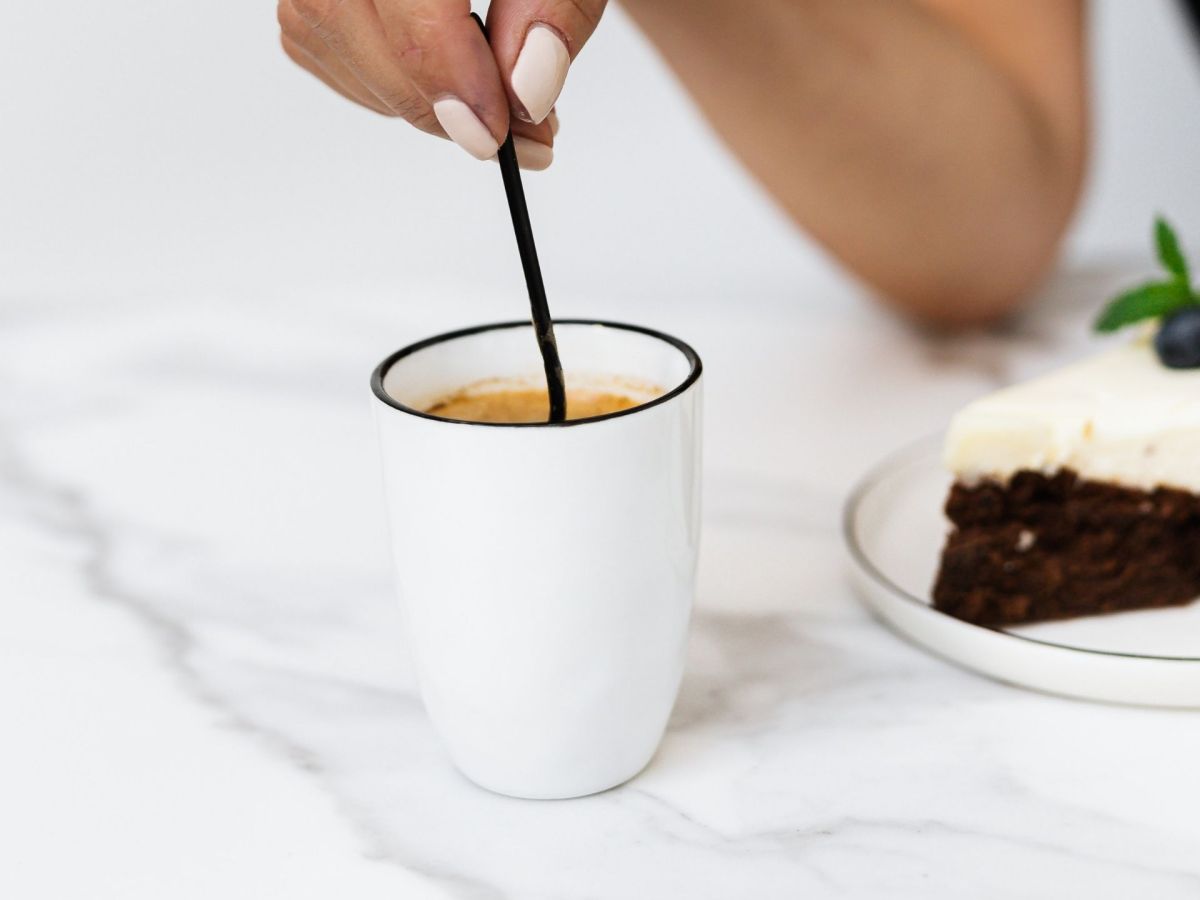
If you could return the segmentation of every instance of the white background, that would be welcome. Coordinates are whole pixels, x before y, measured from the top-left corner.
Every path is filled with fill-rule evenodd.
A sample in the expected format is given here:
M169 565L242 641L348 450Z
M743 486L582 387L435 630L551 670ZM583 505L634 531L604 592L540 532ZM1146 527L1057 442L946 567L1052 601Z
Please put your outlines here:
M445 144L347 104L288 63L278 48L271 2L60 2L7 4L5 50L0 56L0 298L145 296L263 295L335 299L351 291L403 303L444 302L458 292L511 283L516 297L496 318L519 315L521 288L496 171ZM805 300L832 272L819 251L792 229L710 135L675 82L616 8L575 66L560 104L563 128L553 169L526 179L548 282L559 313L603 314L605 295L664 303L703 293L739 298L760 292ZM1200 180L1193 174L1200 137L1200 69L1177 9L1167 0L1109 0L1093 4L1096 148L1089 194L1069 244L1070 259L1087 263L1102 254L1145 257L1149 217L1157 208L1170 213L1194 245L1200 244Z

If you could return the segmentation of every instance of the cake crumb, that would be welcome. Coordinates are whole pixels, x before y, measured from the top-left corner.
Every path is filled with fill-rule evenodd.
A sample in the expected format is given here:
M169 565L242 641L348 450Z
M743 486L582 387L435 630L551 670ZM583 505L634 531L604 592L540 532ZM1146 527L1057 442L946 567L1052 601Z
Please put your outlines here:
M1019 533L1015 550L1022 553L1027 552L1036 544L1036 536L1034 532L1028 529L1024 529Z

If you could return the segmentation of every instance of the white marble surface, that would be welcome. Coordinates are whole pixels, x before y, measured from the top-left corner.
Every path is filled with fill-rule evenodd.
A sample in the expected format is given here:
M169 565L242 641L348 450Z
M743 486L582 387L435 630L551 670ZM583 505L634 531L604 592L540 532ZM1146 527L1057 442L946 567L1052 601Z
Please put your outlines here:
M662 750L647 772L624 788L575 802L522 802L489 795L458 778L440 752L415 693L389 574L367 389L367 372L388 349L449 326L508 317L520 295L465 302L424 292L422 304L389 297L178 296L100 303L67 297L7 298L0 307L0 697L6 725L0 747L0 896L22 898L402 897L406 898L1193 897L1200 895L1200 719L1195 714L1090 705L1022 692L961 671L910 648L864 614L847 587L837 528L841 498L860 471L896 444L937 428L956 405L990 386L1083 351L1090 340L1081 324L1114 275L1086 271L1060 278L1039 309L1000 335L951 340L921 337L831 285L796 289L791 296L594 302L561 299L561 314L598 313L664 327L695 342L707 362L707 492L700 602L685 685Z

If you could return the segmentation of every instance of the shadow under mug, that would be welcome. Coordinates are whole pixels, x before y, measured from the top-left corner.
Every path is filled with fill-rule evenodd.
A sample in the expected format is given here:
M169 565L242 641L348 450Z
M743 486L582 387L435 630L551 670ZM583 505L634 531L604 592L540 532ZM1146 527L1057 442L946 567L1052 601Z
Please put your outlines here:
M563 320L554 324L569 387L578 377L613 376L657 385L665 393L628 410L564 423L494 424L452 421L421 412L437 400L479 380L501 377L539 377L542 366L529 322L488 325L433 337L404 348L380 363L372 378L398 591L406 614L412 653L426 709L456 766L473 782L498 793L527 798L568 798L602 791L630 779L647 765L660 741L680 684L693 597L700 528L701 360L685 342L645 328L599 321Z

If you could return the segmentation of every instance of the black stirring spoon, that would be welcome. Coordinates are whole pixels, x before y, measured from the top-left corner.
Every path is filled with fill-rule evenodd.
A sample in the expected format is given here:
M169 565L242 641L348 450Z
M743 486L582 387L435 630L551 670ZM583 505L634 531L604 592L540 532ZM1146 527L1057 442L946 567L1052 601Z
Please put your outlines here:
M566 399L563 373L529 216L512 135L510 129L497 155L529 297L533 325L545 372L549 399L549 421L553 423L565 421L566 415ZM472 12L472 16L487 38L487 30L481 18Z

